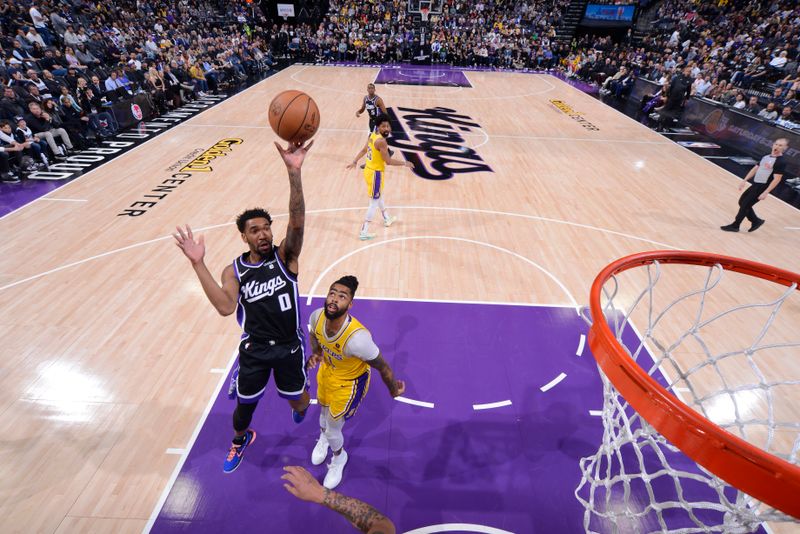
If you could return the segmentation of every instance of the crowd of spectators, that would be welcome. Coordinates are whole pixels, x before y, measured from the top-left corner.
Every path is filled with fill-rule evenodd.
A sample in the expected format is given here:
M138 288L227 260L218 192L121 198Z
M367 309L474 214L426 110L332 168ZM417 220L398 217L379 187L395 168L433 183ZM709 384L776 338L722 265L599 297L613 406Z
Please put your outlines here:
M695 96L713 100L792 129L798 128L800 121L797 93L800 88L800 4L791 0L725 0L714 2L693 2L689 0L666 0L659 5L653 32L638 47L602 39L592 41L585 39L574 42L565 66L571 75L600 83L602 93L621 95L630 87L637 76L656 82L662 89L646 98L641 105L656 104L646 111L655 111L662 126L674 119L686 97Z
M143 94L157 115L208 93L216 93L269 69L274 61L271 52L278 28L270 28L262 13L240 0L195 1L125 0L102 2L91 0L48 1L0 0L0 57L0 80L4 87L0 102L0 180L14 182L32 171L48 168L52 161L66 158L72 152L90 147L115 134L120 129L111 109L114 103Z
M293 58L311 61L350 61L364 63L402 62L425 56L435 63L446 63L459 66L484 66L502 68L556 68L567 50L555 40L557 26L570 0L526 0L519 2L500 0L443 0L441 13L431 14L428 23L416 31L406 0L390 0L366 2L351 0L331 0L328 13L316 28L306 24L293 28L285 27L280 30L288 33L289 53Z
M555 37L570 0L444 0L441 15L431 14L429 24L424 24L425 42L421 43L405 0L370 1L332 0L328 14L316 28L308 25L288 30L289 52L295 58L313 61L351 61L367 63L400 62L428 53L434 63L508 69L559 69L572 76L598 84L602 95L625 96L639 76L656 82L673 95L668 107L657 107L669 121L690 95L712 99L791 128L798 122L797 92L800 88L799 46L800 4L793 0L717 0L709 3L690 0L665 0L653 6L657 10L650 35L636 44L630 31L622 38L584 36L564 44ZM756 96L755 105L743 105Z
M705 97L792 129L798 122L800 79L800 4L793 0L718 0L711 2L668 0L654 3L655 16L649 36L635 44L630 31L624 39L586 35L563 43L556 34L570 0L441 0L442 12L421 25L409 12L407 0L330 0L320 23L308 23L313 16L272 24L244 0L121 0L105 4L92 0L0 0L1 53L5 60L0 69L4 90L0 105L0 171L4 180L13 180L12 168L33 169L115 133L118 126L107 106L138 94L147 94L158 113L236 83L273 65L276 55L306 61L403 62L427 55L434 63L507 69L558 69L570 76L598 84L602 95L625 96L638 76L655 82L661 87L641 103L646 116L655 111L663 124L675 117L687 96ZM323 4L317 0L302 0L300 12L319 12Z
M519 69L526 68L550 69L558 66L566 50L556 40L556 27L560 24L562 15L570 0L528 0L521 2L448 2L441 16L433 16L431 44L431 53L434 61L462 66L482 66Z
M353 0L330 0L328 12L317 26L305 23L294 25L284 23L278 29L274 52L298 60L324 62L337 61L349 61L363 63L385 63L397 61L410 61L419 43L408 12L406 0L388 0L368 2Z

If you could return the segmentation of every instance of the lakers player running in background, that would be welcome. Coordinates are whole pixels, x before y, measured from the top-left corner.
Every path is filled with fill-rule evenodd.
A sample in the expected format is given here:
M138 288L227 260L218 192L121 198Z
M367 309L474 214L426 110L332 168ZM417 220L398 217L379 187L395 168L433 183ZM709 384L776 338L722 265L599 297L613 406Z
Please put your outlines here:
M189 225L185 229L177 228L176 243L190 261L206 295L217 311L224 316L236 313L243 332L239 347L238 368L234 373L232 385L237 397L237 404L233 414L234 439L223 466L224 472L230 473L240 465L245 449L256 439L256 432L249 427L259 399L263 396L270 374L274 371L276 388L280 396L288 400L296 424L303 420L310 401L307 389L304 349L304 337L299 318L297 277L299 256L303 243L305 209L301 177L301 165L313 141L306 146L291 145L285 150L275 143L288 171L290 185L289 218L286 237L278 246L274 246L270 214L263 209L250 209L239 215L236 221L242 239L249 248L222 271L222 287L215 280L204 263L205 249L203 235L196 242Z
M369 119L369 129L370 133L375 131L377 124L376 122L379 116L388 114L383 99L376 94L375 85L371 83L367 85L367 95L363 98L361 108L356 111L356 117L359 117L366 109Z
M344 440L342 430L344 423L354 415L368 390L370 379L370 367L378 371L393 398L405 392L405 383L395 379L391 368L381 355L368 330L356 319L349 314L358 285L358 280L353 276L344 276L332 284L325 302L325 307L315 310L309 318L310 340L313 353L307 367L312 368L321 363L317 375L317 398L321 407L320 422L321 434L312 453L312 464L319 465L325 461L329 448L334 452L323 483L325 488L333 489L341 482L343 470L349 458L343 447Z
M386 165L403 166L413 169L413 163L394 159L388 153L388 144L386 140L391 132L390 120L385 114L376 119L376 131L369 134L367 142L354 159L347 169L354 169L361 158L366 154L366 163L364 171L364 177L370 199L366 216L359 235L361 240L373 239L375 234L369 234L369 225L376 210L380 208L385 228L389 227L396 221L396 217L390 216L386 209L382 193L384 182L384 177Z

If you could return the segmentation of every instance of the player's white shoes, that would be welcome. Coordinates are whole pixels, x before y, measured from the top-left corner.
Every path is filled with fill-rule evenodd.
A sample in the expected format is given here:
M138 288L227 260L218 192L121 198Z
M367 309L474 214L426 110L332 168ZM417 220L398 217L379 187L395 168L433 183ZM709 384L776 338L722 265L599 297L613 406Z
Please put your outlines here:
M331 490L338 486L341 482L344 468L348 460L348 456L345 450L342 450L339 455L333 455L331 461L328 465L328 470L323 482L324 487Z
M367 233L365 232L361 232L359 236L359 240L365 241L373 239L376 237L376 234Z
M388 228L389 227L395 222L396 222L397 218L396 216L391 216L389 217L384 219L384 226Z
M327 438L322 432L312 452L312 465L318 465L322 464L325 460L328 454L329 444Z

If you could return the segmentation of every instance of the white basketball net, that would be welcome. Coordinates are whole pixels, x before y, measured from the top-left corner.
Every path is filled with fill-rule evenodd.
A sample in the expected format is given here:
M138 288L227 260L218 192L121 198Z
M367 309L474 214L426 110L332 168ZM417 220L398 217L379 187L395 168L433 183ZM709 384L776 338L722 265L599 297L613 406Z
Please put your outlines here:
M630 295L628 309L614 303L621 293L618 278L613 276L604 286L604 313L617 339L631 357L670 392L711 421L755 445L794 464L800 463L800 424L796 409L800 393L800 380L796 373L791 379L775 378L775 371L765 372L764 355L780 351L794 353L793 366L800 367L797 351L800 342L785 343L769 341L770 332L780 311L789 305L794 318L800 309L795 286L787 288L772 283L777 295L771 301L736 306L709 312L713 291L720 283L725 272L720 265L709 266L702 289L678 296L659 311L654 308L656 287L661 277L661 265L657 262L646 267L647 283L642 291ZM587 532L614 533L666 532L673 533L715 532L742 533L755 531L762 522L797 521L732 487L686 457L628 405L601 370L604 388L603 439L595 455L580 459L582 479L574 495L585 506L584 527ZM714 353L704 337L712 326L733 318L742 313L758 313L764 320L755 324L756 338L746 347ZM731 366L744 367L753 379L748 383L731 384L727 371ZM688 344L703 357L695 357L693 367L679 366L677 354ZM666 335L663 326L682 312L684 331ZM633 314L646 327L639 340L632 343L630 318ZM758 397L760 413L755 414L747 401L752 396ZM800 324L795 324L793 334L800 340ZM708 382L721 385L709 392ZM793 401L795 410L785 410ZM687 306L695 311L687 314Z

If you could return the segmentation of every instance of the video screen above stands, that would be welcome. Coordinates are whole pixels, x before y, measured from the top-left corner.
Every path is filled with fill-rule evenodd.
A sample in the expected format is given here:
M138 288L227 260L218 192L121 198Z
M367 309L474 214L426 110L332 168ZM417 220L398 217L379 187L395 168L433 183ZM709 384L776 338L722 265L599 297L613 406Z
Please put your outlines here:
M586 6L583 17L581 21L581 25L588 26L615 26L630 26L633 22L636 12L636 6L631 4L627 5L614 5L591 3Z

